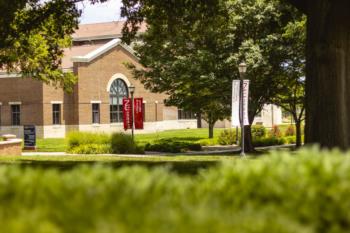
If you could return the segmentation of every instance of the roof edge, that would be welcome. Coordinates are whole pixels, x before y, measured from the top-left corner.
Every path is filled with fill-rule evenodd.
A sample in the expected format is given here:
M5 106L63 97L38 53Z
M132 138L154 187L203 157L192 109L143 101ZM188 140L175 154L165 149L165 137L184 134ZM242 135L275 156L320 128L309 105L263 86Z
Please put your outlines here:
M114 39L100 47L93 51L83 56L75 56L71 58L72 63L73 62L77 62L88 63L107 52L117 46L121 46L138 60L139 60L135 54L135 51L130 47L126 45L121 42L121 39Z

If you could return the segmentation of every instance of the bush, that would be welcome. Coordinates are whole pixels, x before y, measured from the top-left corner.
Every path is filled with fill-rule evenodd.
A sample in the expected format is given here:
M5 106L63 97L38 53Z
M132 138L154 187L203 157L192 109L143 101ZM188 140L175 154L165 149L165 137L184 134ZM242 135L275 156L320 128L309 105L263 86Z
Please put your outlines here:
M255 138L262 138L266 136L266 128L264 126L260 125L254 125L251 127L252 137Z
M83 151L88 152L91 148L91 151L100 150L103 146L106 150L107 149L105 145L111 144L110 143L110 136L107 134L99 133L85 132L73 131L67 134L67 152L72 153L76 153L73 151ZM96 146L98 145L103 145L101 146ZM99 147L99 149L96 148ZM86 145L91 145L89 146ZM80 149L77 148L79 147Z
M253 141L253 145L257 147L271 146L278 145L282 145L286 143L286 140L283 138L271 137L268 137L264 138L254 138Z
M144 153L143 149L142 148L137 146L137 145L133 140L131 135L127 135L122 133L114 133L111 138L111 145L112 153L117 154L140 154Z
M67 136L67 140L68 148L72 148L76 146L82 145L93 144L108 144L110 141L110 137L108 134L98 133L89 132L71 131L73 132L69 132Z
M289 137L284 137L284 138L286 142L286 144L295 144L296 142L296 137L294 136L287 136Z
M213 138L211 139L202 139L197 141L197 143L198 143L202 146L212 146L220 144L218 143L218 139L217 138Z
M202 148L200 144L198 143L194 143L179 141L174 140L170 139L160 139L155 141L151 144L152 143L147 143L144 150L148 151L167 152L173 153L177 153L189 151L200 151Z
M221 145L231 145L236 144L236 131L231 129L224 129L220 134L217 141Z
M294 125L289 125L285 132L285 136L288 136L286 137L291 136L295 136L295 129Z
M124 167L116 170L109 166L80 166L67 170L58 170L4 165L0 167L0 214L1 232L12 233L25 233L29 232L42 233L52 232L97 233L111 232L125 233L129 232L148 233L200 233L204 232L237 233L337 233L348 232L350 221L349 209L350 203L350 157L336 151L326 152L313 149L300 151L292 155L284 152L275 152L271 155L255 159L227 161L216 167L206 170L195 176L182 176L172 173L166 168Z
M84 145L81 145L74 147L70 149L69 153L76 154L108 154L112 153L111 146L108 144L88 144Z
M271 137L279 138L282 137L282 133L280 129L277 125L274 125L271 129L269 135Z

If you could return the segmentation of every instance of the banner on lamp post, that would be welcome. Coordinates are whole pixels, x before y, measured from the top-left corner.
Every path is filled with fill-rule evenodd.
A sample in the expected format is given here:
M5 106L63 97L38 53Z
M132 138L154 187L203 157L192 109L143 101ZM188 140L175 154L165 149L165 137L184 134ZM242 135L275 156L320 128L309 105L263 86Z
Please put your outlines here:
M239 114L240 102L240 80L233 80L232 85L232 108L231 123L232 127L235 127L240 126L240 118Z
M249 125L248 109L249 95L249 87L250 81L248 80L243 80L243 119L244 125Z
M132 127L132 112L131 99L129 98L123 98L123 116L124 130L131 129Z
M134 98L134 116L135 124L134 122L135 128L136 129L143 129L143 110L144 112L143 105L143 98Z

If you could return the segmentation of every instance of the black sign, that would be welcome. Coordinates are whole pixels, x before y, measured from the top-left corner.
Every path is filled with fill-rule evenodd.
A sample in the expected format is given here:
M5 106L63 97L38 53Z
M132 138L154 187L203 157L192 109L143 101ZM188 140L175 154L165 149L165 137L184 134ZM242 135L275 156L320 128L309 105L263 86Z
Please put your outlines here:
M24 126L24 146L27 147L35 147L36 145L36 130L34 125L28 125Z

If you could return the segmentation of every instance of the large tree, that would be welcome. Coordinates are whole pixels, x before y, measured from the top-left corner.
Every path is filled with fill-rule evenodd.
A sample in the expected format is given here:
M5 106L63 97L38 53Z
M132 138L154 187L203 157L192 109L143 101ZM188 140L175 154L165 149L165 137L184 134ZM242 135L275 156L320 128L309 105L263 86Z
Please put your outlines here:
M69 47L71 42L70 36L78 26L78 18L81 12L77 8L76 3L82 0L52 0L48 1L36 0L0 0L0 8L1 12L0 19L0 71L21 73L23 77L29 77L64 88L66 90L71 90L75 79L72 73L63 71L61 68L61 62L64 48ZM101 2L106 0L91 0L92 3Z
M307 31L307 51L306 80L306 118L305 139L307 143L318 143L323 147L339 147L343 149L348 149L350 145L350 37L350 0L287 0L306 14L308 18Z
M138 69L130 63L130 67L134 72L135 77L141 80L145 87L154 92L162 92L167 94L166 104L176 106L183 109L198 113L209 123L209 138L213 138L213 128L216 121L229 117L230 109L231 82L234 77L235 64L230 61L231 53L229 48L232 40L226 36L230 33L228 12L223 1L212 0L211 8L203 8L199 10L197 5L190 2L184 3L187 7L177 8L177 16L169 19L167 14L162 14L159 6L142 9L147 16L148 31L138 36L138 40L143 42L135 44L134 48L140 59L140 63L148 69ZM169 7L173 4L168 2ZM173 23L169 24L169 20Z
M231 85L228 81L239 78L237 66L244 59L248 65L248 71L245 77L251 81L251 85L249 109L249 120L252 125L255 116L275 93L277 83L275 78L277 69L282 62L279 54L278 43L279 37L284 31L285 26L295 17L300 17L287 6L278 1L256 0L239 1L235 0L213 0L209 2L205 1L185 1L168 2L153 0L145 0L133 1L123 0L122 16L127 17L127 22L124 28L124 41L129 42L136 34L140 22L145 21L149 26L141 44L141 49L136 49L139 53L141 60L146 67L151 68L146 71L146 86L156 87L165 86L165 90L160 89L155 91L167 91L171 94L180 94L182 98L186 92L190 94L195 90L194 96L199 99L203 97L197 94L201 88L210 87L208 91L214 91L215 94L205 96L212 99L216 96L225 96L229 102ZM246 135L246 151L252 151L253 147L251 137L250 126L245 127ZM187 85L176 85L184 74L187 78ZM193 99L188 99L187 104L197 107L199 103ZM182 89L193 84L200 89ZM179 64L183 65L172 73L174 66ZM170 73L173 74L167 78L161 77ZM208 81L214 83L207 86ZM151 39L147 35L154 35ZM219 11L215 6L220 6ZM187 72L189 68L192 72Z
M300 147L302 143L301 140L301 124L305 117L305 51L306 29L305 27L307 18L303 17L301 19L291 22L286 26L285 31L281 36L280 41L280 54L283 58L279 59L283 62L280 66L278 77L280 77L280 85L277 86L277 94L272 99L272 103L279 106L284 110L292 115L296 128L296 146Z

